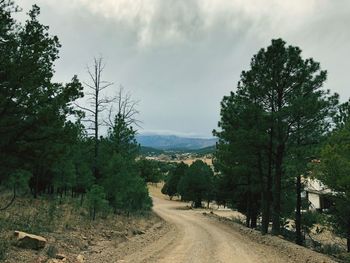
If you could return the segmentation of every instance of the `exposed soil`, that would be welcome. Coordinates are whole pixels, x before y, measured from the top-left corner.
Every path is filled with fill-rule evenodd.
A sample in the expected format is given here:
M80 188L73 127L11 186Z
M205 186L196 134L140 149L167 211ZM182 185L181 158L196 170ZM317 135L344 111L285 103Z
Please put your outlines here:
M77 256L81 255L85 259L84 262L114 262L127 254L133 253L134 249L138 249L147 243L151 243L160 236L167 231L167 224L158 216L152 212L141 214L143 215L116 215L112 213L102 217L100 214L96 221L90 220L86 210L73 202L76 200L68 200L61 205L52 206L52 203L44 199L33 200L29 198L19 198L9 209L4 212L0 213L0 247L5 244L9 247L5 260L0 261L8 263L37 262L77 262ZM47 244L45 248L39 251L19 248L14 245L15 241L14 233L15 229L42 236L48 240ZM67 258L63 261L55 260L55 254L63 254Z
M76 224L64 229L58 228L52 232L42 233L49 241L45 249L39 252L12 247L6 261L10 263L19 262L77 262L76 258L79 254L83 256L85 262L105 263L110 262L153 262L176 263L195 262L212 263L220 262L255 263L306 262L313 263L322 262L326 263L335 262L331 258L287 241L280 238L267 235L263 236L257 231L249 229L226 218L199 210L189 208L186 203L168 200L160 192L160 186L151 186L150 191L154 201L154 211L157 215L151 213L146 217L135 217L115 216L85 225ZM67 255L65 261L50 261L47 250L54 245L58 252Z
M182 203L174 201L169 201L158 197L154 197L154 211L166 221L174 226L174 228L170 228L170 232L144 248L134 253L127 255L121 262L197 262L211 263L220 262L237 262L241 263L248 262L267 262L271 263L276 262L335 262L328 257L276 237L268 236L262 236L256 231L248 229L240 225L214 215L212 216L204 215L201 211L183 208L187 206Z

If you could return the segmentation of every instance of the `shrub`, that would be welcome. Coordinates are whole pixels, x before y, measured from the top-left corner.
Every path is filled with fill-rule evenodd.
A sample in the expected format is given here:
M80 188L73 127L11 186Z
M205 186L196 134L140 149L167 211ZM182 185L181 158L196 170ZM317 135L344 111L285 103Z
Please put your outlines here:
M142 211L149 210L152 205L152 201L148 193L148 189L146 183L139 175L135 163L118 154L114 154L107 169L103 183L107 193L107 198L115 211L123 211L127 213L138 211Z
M47 256L51 258L55 258L58 252L58 251L57 247L53 245L49 245L46 252Z
M98 185L93 185L87 194L87 203L90 213L92 220L95 220L96 216L97 213L108 209L108 202L106 199L106 194L103 187Z
M336 255L342 253L340 252L344 252L344 249L340 246L336 244L325 244L319 248L319 252L325 254L332 255Z
M8 240L2 239L0 239L0 260L2 260L6 259L7 253L8 250L10 245Z

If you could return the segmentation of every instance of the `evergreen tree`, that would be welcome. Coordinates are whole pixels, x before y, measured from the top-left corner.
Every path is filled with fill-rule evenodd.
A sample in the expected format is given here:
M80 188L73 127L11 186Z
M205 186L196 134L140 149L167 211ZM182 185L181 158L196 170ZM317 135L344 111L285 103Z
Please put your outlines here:
M220 138L217 156L219 167L225 174L233 174L229 171L236 163L241 166L256 170L255 172L243 169L247 174L239 177L246 177L245 186L253 178L253 189L248 190L251 192L258 189L262 192L262 232L266 234L271 216L273 225L272 230L273 234L279 234L283 207L287 207L287 199L282 199L287 195L282 195L282 187L289 184L290 178L286 172L286 161L295 158L305 166L309 155L309 151L304 151L305 145L313 145L327 127L327 119L330 115L330 110L337 102L337 95L331 96L328 91L321 88L326 78L326 72L321 70L319 64L312 59L303 59L299 47L289 46L281 39L275 39L267 49L262 49L252 58L249 71L243 71L238 85L237 92L228 97L224 97L222 104L221 120L219 124L221 131L213 133ZM299 169L292 177L298 177L303 169ZM241 181L236 180L235 185L240 185ZM300 195L300 184L298 184L298 194ZM259 175L250 177L251 174ZM255 187L258 183L259 187Z
M221 104L221 120L218 124L222 131L214 131L214 133L219 139L216 152L214 165L220 172L217 180L219 188L217 196L219 203L227 204L237 209L246 215L246 225L252 227L256 227L256 223L259 210L260 192L265 199L268 194L264 188L264 176L268 167L265 163L268 146L268 138L265 131L266 129L265 119L262 110L256 102L256 99L244 96L243 90L232 94L224 98Z
M144 180L138 174L136 163L124 156L120 154L115 153L110 160L108 168L105 172L105 177L103 183L107 193L107 197L112 207L114 208L115 212L120 211L124 211L128 213L139 210L148 210L151 208L152 202L148 194L147 186Z
M63 154L62 146L65 142L67 129L67 116L76 113L71 104L76 99L82 96L82 88L78 80L75 76L70 84L62 85L51 81L54 72L53 64L58 57L58 52L60 45L57 37L49 35L47 26L42 25L38 19L41 10L35 4L29 12L27 21L22 25L16 22L11 16L15 6L8 1L2 1L0 5L0 14L1 18L0 27L0 131L1 138L0 145L0 181L6 180L12 172L17 169L26 170L33 174L30 183L34 197L48 187L52 180L50 170L55 160Z
M333 194L329 197L333 200L334 204L330 211L332 221L334 228L339 234L347 239L347 251L350 252L350 205L349 207L350 199L350 125L348 121L341 129L334 131L327 141L321 152L321 161L318 168L317 176L325 185L333 190Z
M106 194L103 187L99 185L92 185L91 189L88 191L87 196L87 203L90 213L91 219L94 220L96 219L96 214L108 208L108 202L106 199Z
M109 135L106 141L105 155L100 156L112 156L112 158L108 158L108 163L104 168L100 167L103 172L103 179L102 183L106 189L107 197L115 211L123 211L130 212L138 210L149 210L152 204L152 202L149 196L146 182L140 177L136 161L139 148L135 138L135 131L131 126L127 124L126 120L123 115L117 114L115 118L115 124L109 131Z
M144 158L141 158L141 159L137 161L138 171L139 169L140 177L142 178L148 183L158 183L160 180L162 175L159 167L158 166L158 162L153 160L148 160Z
M181 162L177 164L174 170L170 171L167 177L167 179L161 191L163 192L161 193L168 195L171 200L174 196L179 194L178 190L178 186L181 179L185 174L189 166L182 162Z
M199 208L197 207L202 207L202 201L206 200L207 202L211 201L212 194L213 190L213 172L209 166L201 160L197 160L189 166L184 175L180 180L178 186L178 191L184 201L192 201L195 208Z

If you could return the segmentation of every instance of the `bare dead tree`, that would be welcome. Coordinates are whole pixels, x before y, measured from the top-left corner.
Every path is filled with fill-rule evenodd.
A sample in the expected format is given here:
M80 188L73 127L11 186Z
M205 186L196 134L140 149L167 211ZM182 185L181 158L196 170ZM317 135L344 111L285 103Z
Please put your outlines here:
M90 92L84 93L88 96L87 103L88 104L86 107L81 105L76 104L77 107L85 112L85 117L82 121L88 124L86 129L92 131L92 135L94 138L94 174L95 178L99 178L99 174L97 162L98 158L99 148L99 129L104 123L101 117L101 113L107 110L110 106L116 99L116 97L108 97L102 93L104 90L113 85L113 83L106 81L102 79L102 74L105 68L105 64L103 62L103 57L94 58L93 66L87 67L87 71L90 78L90 83L83 83Z
M114 119L117 115L121 117L125 122L127 126L135 126L140 127L141 121L140 121L135 117L140 113L137 109L137 104L138 106L139 101L135 100L133 100L130 93L124 91L124 87L122 86L121 85L116 96L115 97L114 96L115 100L113 104L112 103L109 109L108 116L104 122L107 127L112 128L113 128L114 124Z

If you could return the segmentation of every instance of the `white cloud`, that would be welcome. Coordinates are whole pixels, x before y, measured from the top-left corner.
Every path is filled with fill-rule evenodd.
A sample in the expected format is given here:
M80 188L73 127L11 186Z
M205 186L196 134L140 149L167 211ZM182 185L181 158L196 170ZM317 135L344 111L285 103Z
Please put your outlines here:
M350 50L348 46L350 35L348 28L350 21L350 0L145 0L15 0L27 12L31 4L37 3L42 9L41 21L50 26L51 34L57 34L63 46L60 54L61 58L57 63L56 79L60 81L68 81L73 74L78 74L82 80L86 80L85 64L90 62L93 56L101 54L106 58L107 65L105 79L125 86L140 102L140 119L145 130L166 133L201 134L209 136L212 129L216 127L219 116L220 99L235 88L241 71L249 68L249 60L260 48L268 46L272 38L281 37L289 44L299 46L303 51L303 56L311 57L320 62L323 69L328 69L329 75L325 87L340 93L342 100L347 100L350 95L348 84L348 70L350 66Z
M168 44L171 43L176 44L193 40L193 39L206 34L214 29L223 30L240 30L243 26L248 33L250 26L265 28L258 34L263 34L267 27L274 27L274 31L284 30L288 27L297 27L301 25L305 19L325 6L326 0L295 0L291 1L271 0L270 1L260 0L147 0L63 0L61 5L73 8L85 7L93 14L102 16L106 18L128 27L136 34L138 45L142 47L156 45ZM45 4L57 5L57 1L50 1Z

